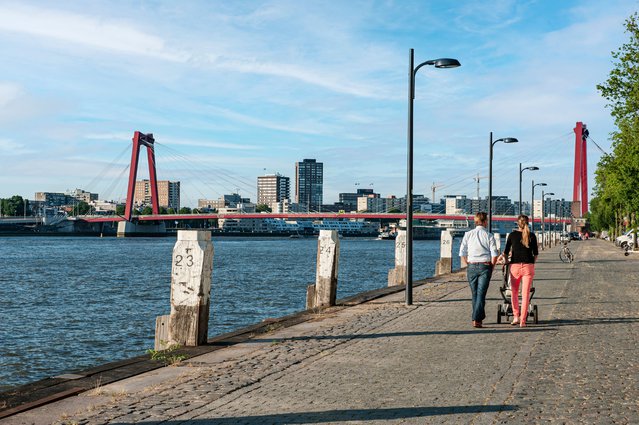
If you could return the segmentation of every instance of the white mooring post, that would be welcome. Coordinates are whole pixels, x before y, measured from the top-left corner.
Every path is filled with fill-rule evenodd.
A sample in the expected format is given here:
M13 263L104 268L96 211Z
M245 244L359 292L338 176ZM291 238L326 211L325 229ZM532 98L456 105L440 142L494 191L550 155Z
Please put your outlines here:
M398 230L395 240L395 268L388 270L388 286L405 285L406 261L406 230Z
M171 312L169 317L163 316L158 317L156 323L156 350L166 348L171 345L192 346L202 345L207 342L211 284L214 251L211 239L211 232L203 230L180 230L173 250L171 280ZM162 334L167 335L164 339Z
M501 253L501 237L500 233L494 233L494 238L496 243L497 251Z
M452 261L453 239L451 232L447 230L441 231L440 242L440 259L436 262L435 271L436 276L452 272Z
M316 276L316 283L307 287L307 300L306 307L307 309L319 307L334 306L336 301L336 293L338 276L339 244L339 236L337 230L320 230L318 241L317 257Z

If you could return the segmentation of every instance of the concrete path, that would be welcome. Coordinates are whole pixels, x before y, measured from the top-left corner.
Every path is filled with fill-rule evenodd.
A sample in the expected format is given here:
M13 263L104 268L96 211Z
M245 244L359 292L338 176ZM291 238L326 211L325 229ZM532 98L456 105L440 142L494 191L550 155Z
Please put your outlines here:
M496 322L501 272L496 270L490 288L484 329L471 328L469 290L461 273L415 289L415 306L405 307L403 292L371 302L319 315L315 320L256 337L250 341L191 359L180 366L171 366L99 388L68 399L4 419L1 424L192 424L459 424L530 423L639 424L639 253L626 257L608 242L592 240L569 244L576 256L575 264L562 264L555 248L542 252L537 268L535 302L540 312L540 323L523 329Z

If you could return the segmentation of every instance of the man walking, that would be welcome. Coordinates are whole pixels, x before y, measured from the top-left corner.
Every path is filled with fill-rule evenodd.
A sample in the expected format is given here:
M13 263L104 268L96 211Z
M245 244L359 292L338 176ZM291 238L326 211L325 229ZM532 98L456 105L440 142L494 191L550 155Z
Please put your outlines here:
M487 222L487 214L484 212L480 212L475 215L474 221L476 226L473 230L466 232L461 243L459 255L462 260L462 265L465 261L468 265L467 270L467 278L471 289L472 297L472 324L474 328L482 328L482 323L486 316L485 311L485 300L493 269L499 254L494 237L486 230Z

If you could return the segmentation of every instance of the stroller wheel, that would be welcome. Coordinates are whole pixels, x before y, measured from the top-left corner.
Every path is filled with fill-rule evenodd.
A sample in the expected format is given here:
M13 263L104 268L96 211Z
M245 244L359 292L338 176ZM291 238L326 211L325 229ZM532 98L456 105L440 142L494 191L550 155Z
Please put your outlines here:
M533 315L534 323L537 324L539 320L539 315L537 305L534 305L533 308Z
M502 320L501 321L502 313L502 308L501 304L498 305L497 314L497 324L500 324Z

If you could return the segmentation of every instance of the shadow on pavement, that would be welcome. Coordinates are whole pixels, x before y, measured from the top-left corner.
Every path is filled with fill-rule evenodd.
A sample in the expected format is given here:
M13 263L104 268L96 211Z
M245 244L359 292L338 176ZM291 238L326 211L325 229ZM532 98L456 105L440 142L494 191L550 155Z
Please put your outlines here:
M612 317L610 318L598 318L576 319L553 319L544 321L544 325L555 326L559 327L562 326L572 326L587 325L608 324L631 323L639 323L639 317Z
M624 262L628 260L623 257L619 259L607 259L593 260L589 260L583 262L590 263L599 263L618 262ZM618 254L621 256L623 256L623 251L622 251Z
M305 336L282 338L268 338L252 339L246 343L267 343L291 341L326 340L338 340L342 339L347 340L384 338L417 336L440 335L464 335L475 334L480 335L490 333L534 332L551 330L548 326L542 328L531 325L525 329L502 325L485 325L481 329L470 328L470 320L469 323L469 330L427 331L404 332L390 333L364 334ZM545 321L543 325L549 325Z
M533 280L533 282L542 281L565 281L572 280L572 278L570 277L555 277L541 278L535 277Z
M517 406L505 405L473 405L469 406L421 407L407 407L371 409L333 410L313 412L303 412L231 417L182 420L157 421L143 422L147 425L161 424L166 425L174 425L187 423L194 425L201 425L208 424L212 425L259 424L312 424L332 422L364 421L402 419L457 414L468 414L494 412L509 411L517 410ZM131 422L112 422L111 425L129 425Z

